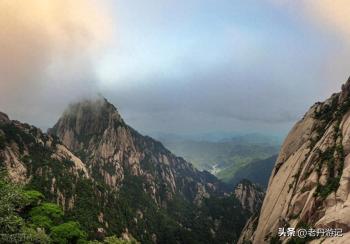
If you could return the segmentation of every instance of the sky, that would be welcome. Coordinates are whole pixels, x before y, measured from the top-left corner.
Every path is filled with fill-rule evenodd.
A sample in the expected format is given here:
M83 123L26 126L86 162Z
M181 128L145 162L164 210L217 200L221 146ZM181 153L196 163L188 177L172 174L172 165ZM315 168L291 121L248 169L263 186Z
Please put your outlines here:
M105 97L116 106L127 123L143 133L153 135L160 133L182 134L220 132L258 133L284 135L312 104L325 99L339 90L350 74L350 4L345 0L247 0L243 1L225 0L151 0L147 1L133 0L29 0L24 2L19 0L0 0L0 110L10 115L12 119L21 120L45 129L52 127L68 104L86 97L94 97L99 94Z

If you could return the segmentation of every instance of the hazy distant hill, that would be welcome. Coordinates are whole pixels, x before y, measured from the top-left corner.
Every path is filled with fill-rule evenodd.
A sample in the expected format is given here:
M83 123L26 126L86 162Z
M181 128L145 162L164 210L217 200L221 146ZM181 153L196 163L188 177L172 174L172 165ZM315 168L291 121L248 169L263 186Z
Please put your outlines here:
M265 136L256 134L250 134L248 135L239 135L226 139L221 139L220 141L198 140L181 139L174 137L168 137L164 136L159 138L163 143L163 144L177 155L181 156L195 165L199 170L207 170L226 182L231 182L236 172L243 167L255 161L269 158L278 153L280 142L279 138Z
M230 185L234 185L238 184L241 180L246 179L247 179L251 181L260 185L266 189L268 184L268 181L278 155L274 155L266 159L253 161L245 166L239 169L229 183Z

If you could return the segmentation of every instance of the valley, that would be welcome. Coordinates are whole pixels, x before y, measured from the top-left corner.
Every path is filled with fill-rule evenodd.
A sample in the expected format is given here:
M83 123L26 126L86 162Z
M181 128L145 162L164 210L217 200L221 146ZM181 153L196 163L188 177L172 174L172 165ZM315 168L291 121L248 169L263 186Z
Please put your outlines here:
M250 171L254 174L254 168L261 170L256 167L260 161L262 165L268 165L267 173L265 173L265 187L275 159L273 156L277 154L279 150L281 142L279 138L271 136L267 136L256 134L248 134L246 135L238 135L228 138L216 140L191 140L173 136L165 136L158 138L163 144L177 155L182 157L193 164L197 168L200 170L205 170L216 176L224 182L233 186L239 181L238 178L243 179L239 175L241 170ZM254 180L254 177L250 177L250 180Z

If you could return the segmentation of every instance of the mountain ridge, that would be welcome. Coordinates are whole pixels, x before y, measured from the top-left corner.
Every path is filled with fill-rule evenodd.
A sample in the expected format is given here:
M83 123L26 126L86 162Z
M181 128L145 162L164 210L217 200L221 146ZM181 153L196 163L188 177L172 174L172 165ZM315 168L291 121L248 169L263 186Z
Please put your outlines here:
M174 193L175 181L176 175L171 170L171 168L181 168L185 167L187 171L194 175L199 175L198 182L209 175L196 170L193 166L181 158L175 156L169 151L159 142L147 136L143 136L124 122L118 112L116 108L105 99L99 99L94 102L87 102L72 104L68 111L74 110L73 115L69 112L64 113L63 115L53 128L49 130L51 134L54 134L60 138L64 144L83 158L87 164L93 167L98 163L117 168L122 171L129 167L132 175L141 176L147 169L142 169L142 163L145 157L153 157L152 160L163 167L166 178L167 185L171 193ZM123 179L114 179L110 183L110 172L101 173L106 175L105 182L115 188ZM218 181L212 182L213 187L222 188L225 186ZM149 152L156 152L156 155L148 155ZM99 107L98 113L95 113L95 107ZM115 169L112 174L118 173ZM93 123L94 127L88 127ZM91 110L94 114L91 117ZM86 122L85 118L89 118Z
M241 230L250 215L249 211L244 210L235 196L226 189L224 185L208 172L200 172L182 158L177 157L152 138L143 136L126 124L112 104L103 99L96 102L84 101L67 110L47 135L35 127L11 120L4 114L0 114L0 165L13 172L12 178L22 182L26 187L41 191L49 201L55 202L62 206L69 218L78 220L91 239L97 238L100 234L122 236L126 231L143 243L219 243L237 241Z

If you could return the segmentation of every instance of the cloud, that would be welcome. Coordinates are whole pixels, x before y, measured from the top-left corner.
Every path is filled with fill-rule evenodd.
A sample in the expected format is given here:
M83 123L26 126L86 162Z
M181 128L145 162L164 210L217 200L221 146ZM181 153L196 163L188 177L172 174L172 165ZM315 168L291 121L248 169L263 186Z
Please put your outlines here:
M322 59L323 65L318 71L322 80L328 80L324 84L324 90L326 94L338 91L341 83L344 81L349 74L349 67L350 63L349 59L350 51L350 14L349 16L350 8L349 0L302 0L298 1L288 0L268 0L271 2L281 10L281 12L287 15L295 21L298 25L302 25L311 32L317 31L319 34L319 39L327 43L328 46L319 52L321 53L328 49L328 53L322 55Z
M96 0L33 0L29 1L13 0L1 0L0 5L0 72L1 76L0 103L0 109L11 114L18 119L25 118L31 122L40 113L44 111L50 111L49 106L58 103L64 106L65 102L75 96L84 95L94 90L96 85L93 60L107 43L111 33L111 20L106 7Z
M320 26L325 26L331 29L336 31L344 37L349 41L350 35L350 28L349 30L350 22L350 14L349 16L350 8L349 1L345 0L328 0L318 1L312 0L314 1L304 1L305 6L307 11Z
M230 1L223 1L219 3L191 1L177 1L166 6L158 3L144 5L134 1L86 0L0 0L0 110L8 113L13 118L44 127L51 126L69 102L100 91L119 107L127 122L144 131L156 130L171 131L196 130L206 131L218 129L231 130L276 128L294 122L317 100L322 100L339 89L341 82L345 80L350 62L350 48L348 42L350 19L347 14L350 10L345 1L333 0L271 0L234 3ZM117 33L113 33L115 21L117 19ZM108 10L113 8L113 16ZM109 2L111 6L102 4ZM102 65L105 59L106 67ZM99 78L109 78L103 81Z
M345 0L302 0L298 1L288 0L269 0L278 6L288 10L296 17L300 17L311 22L316 25L321 29L334 32L339 35L347 41L349 41L350 35L350 31L349 27L350 23L350 14L349 16L350 8L349 1Z

